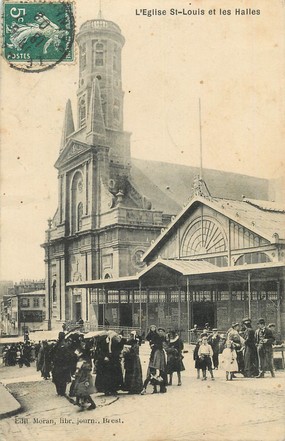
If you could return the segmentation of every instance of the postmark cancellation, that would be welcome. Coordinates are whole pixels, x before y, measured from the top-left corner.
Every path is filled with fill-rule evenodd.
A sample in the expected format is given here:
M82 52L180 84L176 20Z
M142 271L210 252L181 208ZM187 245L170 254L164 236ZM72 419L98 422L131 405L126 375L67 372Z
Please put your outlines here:
M4 2L3 9L3 48L2 53L5 59L9 62L10 66L23 71L40 71L49 69L62 62L66 63L74 61L74 38L75 26L73 10L73 2L49 1L51 2Z

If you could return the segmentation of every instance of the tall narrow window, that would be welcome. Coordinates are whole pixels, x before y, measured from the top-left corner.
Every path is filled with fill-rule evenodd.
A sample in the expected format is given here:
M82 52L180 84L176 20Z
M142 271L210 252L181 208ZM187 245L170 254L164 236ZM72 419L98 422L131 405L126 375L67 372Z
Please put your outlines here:
M82 226L83 207L83 205L81 201L78 205L77 210L77 229L78 231L81 230Z
M120 117L120 102L116 97L114 100L113 115L115 119L119 121Z
M96 48L95 65L98 66L103 66L104 64L104 45L102 43L98 43L96 44Z
M82 98L81 100L80 98L79 109L79 113L80 127L83 127L86 123L86 103L84 98Z
M86 65L86 43L85 43L81 46L80 51L80 69L83 70L85 69Z
M116 46L115 45L113 56L113 69L114 71L118 71L118 50Z

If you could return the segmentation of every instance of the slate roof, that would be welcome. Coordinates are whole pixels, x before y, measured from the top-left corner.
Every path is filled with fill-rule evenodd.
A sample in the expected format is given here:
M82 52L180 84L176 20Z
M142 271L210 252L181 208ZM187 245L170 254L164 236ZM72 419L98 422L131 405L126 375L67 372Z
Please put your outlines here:
M137 190L151 200L153 209L160 210L168 214L176 214L180 211L184 204L188 202L191 194L194 176L199 174L199 168L195 167L163 162L131 158L132 167L131 170L132 180L135 184ZM247 198L268 200L268 191L269 181L265 179L227 172L208 169L203 170L203 178L209 188L211 195L230 199L241 200L244 194Z
M285 205L280 205L282 204L272 201L268 201L252 199L247 198L243 198L243 201L248 203L254 206L263 210L275 212L278 212L285 213Z
M173 230L183 222L191 209L195 209L200 204L204 204L223 214L227 217L267 240L272 243L276 243L280 240L285 240L285 212L273 211L272 206L267 210L251 204L245 200L241 201L222 198L207 198L200 196L193 198L168 226L157 238L143 256L143 260L145 260L155 253L159 253L159 249L171 235ZM265 207L267 201L263 201Z
M149 266L138 275L139 278L144 274L148 273L154 267L160 264L170 268L184 275L197 274L201 273L205 273L213 271L218 267L206 261L200 260L195 260L189 261L191 260L171 259L164 259L158 258L153 264Z

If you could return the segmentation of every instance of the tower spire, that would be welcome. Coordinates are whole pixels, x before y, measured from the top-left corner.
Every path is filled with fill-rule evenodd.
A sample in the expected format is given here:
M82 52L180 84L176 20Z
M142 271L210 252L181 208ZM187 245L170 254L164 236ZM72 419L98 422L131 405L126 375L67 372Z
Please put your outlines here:
M106 135L101 98L99 81L96 77L92 84L89 111L88 115L87 124L87 140L90 144L94 144L104 140Z
M64 122L61 141L60 152L63 150L66 144L68 136L72 134L75 130L73 116L71 102L69 98L66 104Z

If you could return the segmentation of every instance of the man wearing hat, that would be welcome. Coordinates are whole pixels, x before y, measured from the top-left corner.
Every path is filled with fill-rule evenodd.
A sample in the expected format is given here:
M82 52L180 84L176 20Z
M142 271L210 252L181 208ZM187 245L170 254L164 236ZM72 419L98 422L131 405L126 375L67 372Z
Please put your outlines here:
M208 342L211 346L213 350L213 361L214 369L218 369L219 363L219 350L220 344L219 346L220 340L220 336L217 328L213 328L212 331L213 331L211 335L208 338Z
M273 350L272 346L275 340L274 336L272 332L269 328L265 326L265 321L262 317L258 322L258 328L255 334L255 338L257 349L259 368L259 373L257 378L263 378L266 371L270 371L272 377L275 377L273 366Z
M257 352L255 344L255 334L252 328L251 322L252 321L248 318L243 319L244 333L244 343L245 347L244 352L244 377L255 377L258 373L258 363Z
M244 360L243 355L242 348L244 344L244 340L243 337L241 337L239 333L240 329L240 325L238 322L234 322L228 332L227 338L227 342L228 341L232 342L236 351L237 355L237 360L239 371L239 372L243 374L244 372Z

